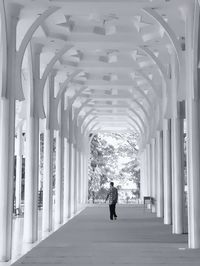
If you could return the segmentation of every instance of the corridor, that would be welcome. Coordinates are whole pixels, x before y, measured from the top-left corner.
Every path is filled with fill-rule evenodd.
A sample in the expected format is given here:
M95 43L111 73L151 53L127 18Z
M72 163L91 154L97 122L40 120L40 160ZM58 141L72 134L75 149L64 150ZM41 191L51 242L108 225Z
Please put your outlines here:
M108 210L107 205L88 207L82 212L41 243L13 265L36 266L42 265L89 266L93 265L98 266L102 265L106 266L117 265L123 266L124 265L148 266L155 265L182 265L199 266L200 256L199 250L192 250L187 249L187 235L175 235L171 234L171 226L167 225L163 225L162 219L158 218L147 209L143 209L143 205L120 205L117 207L119 220L110 222L108 219Z
M0 263L11 263L13 259L13 243L23 242L22 245L37 245L41 235L52 234L49 238L42 242L19 262L24 265L109 265L115 264L122 265L196 265L200 255L200 123L199 115L200 105L200 0L0 0ZM97 161L91 161L92 150L91 145L96 135L104 133L131 134L129 140L135 141L136 147L131 154L132 160L138 159L138 176L132 167L128 167L132 180L137 178L138 190L138 202L143 202L144 198L150 198L152 207L150 212L140 207L119 207L119 220L115 223L109 223L107 207L87 208L77 215L88 204L90 175L98 177L98 185L101 186L100 177L104 177L105 185L118 177L109 171L107 162L102 164L102 152L97 153ZM17 217L21 217L19 231L13 228ZM104 175L100 176L99 166L104 166ZM186 223L188 235L184 235ZM62 227L54 233L54 228ZM134 189L130 184L129 191ZM92 192L98 191L95 186ZM122 149L120 154L125 157ZM127 175L123 180L128 180Z

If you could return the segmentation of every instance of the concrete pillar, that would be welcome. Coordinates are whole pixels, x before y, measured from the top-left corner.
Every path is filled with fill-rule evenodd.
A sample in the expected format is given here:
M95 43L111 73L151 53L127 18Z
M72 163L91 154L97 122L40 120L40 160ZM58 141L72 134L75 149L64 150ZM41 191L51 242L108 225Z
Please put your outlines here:
M147 155L147 146L144 151L144 178L145 182L144 187L144 196L148 196L149 195L148 192L148 170Z
M69 168L68 166L69 172L69 203L68 207L69 213L69 217L67 218L70 218L72 216L74 207L74 187L73 170L73 145L70 141L69 143Z
M200 17L200 9L198 1L193 1L193 3L188 3L186 17L186 47L189 47L186 50L186 71L187 75L186 82L186 91L187 95L186 100L186 112L187 134L187 165L188 205L188 240L189 248L200 248L200 179L200 131L199 110L200 106L199 97L199 49L200 41L199 37Z
M171 155L171 122L168 118L168 120L164 120L163 125L163 168L164 188L164 224L172 224L172 179L171 160L172 160Z
M144 157L145 163L144 167L145 183L144 196L149 196L149 191L148 184L149 186L148 182L149 182L148 178L149 180L148 175L148 158L147 149L147 145L144 152Z
M146 156L147 154L147 190L148 196L152 196L151 181L151 145L149 144L147 144L147 149L146 154L147 152Z
M78 162L78 203L80 206L81 202L81 192L82 186L81 188L82 184L82 173L81 169L82 165L81 158L82 160L81 151L82 150L78 150L78 159L79 157Z
M75 211L75 170L74 172L75 168L75 153L74 144L71 144L71 161L70 159L71 163L71 216L74 215Z
M12 239L12 224L13 202L13 186L14 164L14 145L15 123L15 101L4 98L1 98L0 103L1 109L0 116L1 114L0 121L0 125L1 130L0 135L1 148L0 153L0 172L1 170L0 179L0 230L1 234L0 241L0 261L7 261L11 259Z
M16 28L20 11L20 6L16 4L5 3L6 9L0 11L1 13L5 12L6 23L5 28L2 27L1 42L0 40L1 50L1 60L8 60L2 62L4 67L1 71L1 79L2 83L0 99L0 148L0 187L0 230L1 234L0 241L0 261L7 261L11 259L12 239L12 225L13 203L13 186L14 164L15 129L15 100L17 96L17 89L15 86L15 78L16 40ZM2 41L7 41L6 47L2 45ZM6 36L7 40L4 39Z
M172 230L174 234L181 234L183 233L184 217L184 204L183 206L184 200L184 176L183 155L183 119L179 117L175 118L172 118L172 154L173 152L172 161L172 165L173 169L172 174L172 198L173 206L172 204L173 212L173 217L172 221L173 223Z
M163 132L161 131L157 131L156 140L157 165L157 217L162 218L164 215L164 203L163 178Z
M173 49L170 51L171 55L171 87L172 95L170 100L171 102L171 140L172 162L172 232L175 234L182 234L184 226L183 220L184 214L183 210L184 180L183 152L183 118L181 117L180 110L181 105L178 100L180 96L179 88L180 82L184 83L178 79L178 72L179 74L178 67L179 67L175 51ZM184 88L181 89L184 90Z
M141 155L141 157L140 162L141 160L140 167L140 199L142 203L143 201L144 196L147 196L147 183L146 166L146 148Z
M26 160L25 169L25 186L24 207L24 242L33 243L38 240L38 187L39 165L39 121L37 117L28 117L26 123L26 139L25 156Z
M90 151L86 150L85 155L85 174L84 181L85 187L84 191L85 189L84 203L87 203L88 201L88 168L89 170L88 165L89 152Z
M44 132L44 168L43 189L43 215L42 219L43 224L42 224L44 233L45 232L50 232L52 229L53 208L53 130L51 129L46 129Z
M56 133L56 173L55 192L55 224L57 224L58 225L63 223L63 191L64 193L63 184L63 167L64 147L64 140L62 132L62 127L61 123L62 119L62 114L64 106L64 101L62 97L60 104L59 105L59 112L60 128Z
M144 188L144 158L143 160L144 156L144 151L140 156L140 200L144 199L143 198L144 192L143 194Z
M80 173L81 171L80 175L81 179L80 190L80 200L81 204L83 203L84 191L84 167L83 163L84 165L83 160L83 151L81 151L80 154L81 157L80 162Z
M151 141L151 193L152 193L151 195L154 199L154 203L152 205L152 213L156 213L156 142L154 137Z
M48 85L46 93L46 127L44 131L44 165L43 186L43 212L42 223L43 231L45 232L49 232L52 230L53 208L53 148L54 132L52 122L52 103L54 95L54 83L55 73L51 73L51 74L48 79Z
M73 171L74 175L73 173L74 185L74 208L73 213L75 214L77 211L77 199L78 195L77 184L78 170L77 172L78 168L77 170L78 162L77 149L76 145L73 145L73 151L74 155L73 159L74 157L73 161L74 159L73 166Z
M22 132L22 128L23 124L21 123L20 123L17 130L17 135L16 152L16 185L15 192L16 206L15 206L18 211L19 215L21 212L21 194L22 176L22 162L23 154L22 156L23 150L22 152L23 147Z
M200 203L199 205L200 199L200 162L200 136L199 110L200 104L198 100L187 99L187 137L188 159L187 157L188 172L187 176L188 176L188 218L189 248L200 248Z
M24 241L28 243L33 243L38 240L38 207L37 209L38 201L38 180L39 158L39 120L37 117L27 116L26 125L26 137L25 156L26 160L25 169L25 188L24 211Z
M70 185L69 195L70 199L69 204L70 204L69 209L69 216L71 217L75 212L75 158L75 151L74 142L75 137L74 126L74 122L72 106L72 102L70 100L68 104L69 105L68 109L69 125L69 187Z
M25 156L26 160L25 169L25 188L24 211L24 241L28 243L33 243L38 240L38 188L39 166L39 119L36 107L36 103L38 100L37 96L38 82L39 77L40 73L40 54L42 49L41 45L37 45L33 46L28 46L28 57L30 77L30 84L27 88L27 108L26 131L26 135ZM34 69L31 67L34 66Z
M82 172L83 170L82 175L82 203L85 204L86 194L86 186L85 182L86 178L86 167L85 162L86 164L85 155L83 151L82 158Z
M76 154L77 158L76 165L76 183L77 197L76 196L77 202L77 210L79 209L80 199L80 173L79 168L80 164L79 159L80 161L79 154L80 153L78 148L77 148L76 152L77 156Z
M69 181L69 144L66 138L64 140L64 196L63 209L64 221L68 221L67 220L69 217L69 207L70 203L69 192L70 188Z

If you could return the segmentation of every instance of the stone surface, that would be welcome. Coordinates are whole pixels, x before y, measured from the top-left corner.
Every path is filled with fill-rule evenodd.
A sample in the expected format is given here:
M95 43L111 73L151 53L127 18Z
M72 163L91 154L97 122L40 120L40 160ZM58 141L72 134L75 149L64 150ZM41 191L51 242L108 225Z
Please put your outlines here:
M102 265L106 266L117 265L143 265L147 266L156 265L186 265L195 266L199 265L200 258L200 254L199 250L191 250L187 249L187 235L171 235L171 226L163 224L162 219L158 218L148 210L144 210L141 206L135 205L131 205L117 206L118 221L109 221L108 208L105 204L104 206L89 207L50 236L33 249L13 265L25 265L29 266L36 265L46 265L85 266L93 265L98 266Z

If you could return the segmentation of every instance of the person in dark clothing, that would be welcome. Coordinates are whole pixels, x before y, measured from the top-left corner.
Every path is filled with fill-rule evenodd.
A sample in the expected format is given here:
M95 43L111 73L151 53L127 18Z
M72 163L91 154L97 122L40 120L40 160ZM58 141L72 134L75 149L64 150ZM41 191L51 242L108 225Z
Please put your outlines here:
M118 192L117 188L114 187L114 182L110 182L110 188L107 195L105 202L109 199L109 206L110 216L110 220L113 220L113 216L115 220L117 219L116 210L115 211L116 207L116 204L118 200Z

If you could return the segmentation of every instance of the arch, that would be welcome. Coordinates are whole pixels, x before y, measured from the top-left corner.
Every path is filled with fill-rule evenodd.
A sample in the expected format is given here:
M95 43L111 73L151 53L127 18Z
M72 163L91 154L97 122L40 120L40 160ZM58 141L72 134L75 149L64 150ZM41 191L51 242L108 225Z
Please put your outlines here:
M88 100L86 100L78 110L77 114L77 118L78 117L80 113L83 109L85 106L86 108L86 104L91 101L90 100L89 98Z
M155 86L152 81L153 80L151 80L139 69L135 71L139 74L139 75L143 77L144 81L145 79L146 81L150 86L152 89L154 95L156 99L159 99L160 98L160 94L159 93L155 87Z
M151 132L149 131L151 130L147 130L147 127L146 127L144 122L138 113L133 109L129 107L128 108L129 110L136 115L141 123L143 128L143 131L141 128L138 122L137 121L137 125L142 136L144 134L146 135L146 140L147 138L149 137L147 137L150 133L147 135L147 133L145 134L145 132ZM87 102L88 104L91 100L92 102L92 99L89 99L84 102L84 103L79 109L77 113L77 117L78 117L81 111L85 106L86 108ZM125 109L128 109L126 108L128 107L124 106ZM136 120L133 121L136 123ZM92 109L92 106L91 107ZM145 111L146 113L146 110Z
M141 103L140 103L136 100L134 100L135 104L136 102L137 104L142 110L146 118L148 125L149 123L150 117L146 110L142 105Z
M31 39L33 35L38 28L46 19L47 18L59 9L61 9L58 7L49 7L49 9L47 10L36 19L30 27L26 33L23 39L17 52L16 53L16 81L17 85L16 87L18 90L17 96L18 96L17 100L21 101L24 100L23 90L21 76L21 70L23 59L27 46Z
M81 71L82 70L78 69L76 70L72 73L67 78L64 82L60 84L60 89L56 97L57 101L59 102L60 99L63 93L67 88L68 84L71 82L74 77L78 75Z
M85 119L95 110L91 109L87 112L86 113L81 120L81 122L79 126L80 128L81 129L85 120ZM78 117L77 118L78 120Z
M150 8L143 8L143 11L155 20L165 31L175 51L178 63L178 79L177 77L178 83L178 88L180 84L181 70L182 69L184 65L182 52L181 51L181 47L176 36L174 32L171 28L165 21L154 9Z
M37 90L36 91L38 95L38 97L37 106L39 111L39 115L41 119L45 118L44 106L43 105L43 94L44 88L46 81L47 78L50 72L52 71L53 67L59 58L65 53L73 47L72 45L65 44L61 50L57 53L55 55L50 61L45 69L44 73L43 73L42 77L39 81L39 86Z
M86 123L85 128L83 130L83 135L85 135L87 129L90 123L97 118L99 117L95 116L92 116L90 120Z
M134 87L134 89L138 91L145 99L148 103L150 108L152 108L152 104L147 96L142 90L143 89L137 88L139 87Z
M137 121L129 115L127 117L124 113L123 117L124 115L125 117L130 119L130 120L134 122L135 125L136 123L136 127L137 126L139 130L136 129L135 126L134 126L131 124L133 129L140 134L141 132L142 134L142 130ZM131 122L126 121L127 125L128 124ZM99 122L96 123L96 124L97 125ZM99 118L98 116L97 118Z
M167 83L167 81L169 78L167 74L167 72L164 67L160 60L156 57L152 51L146 46L139 46L138 48L142 51L155 63L161 74L166 83Z

